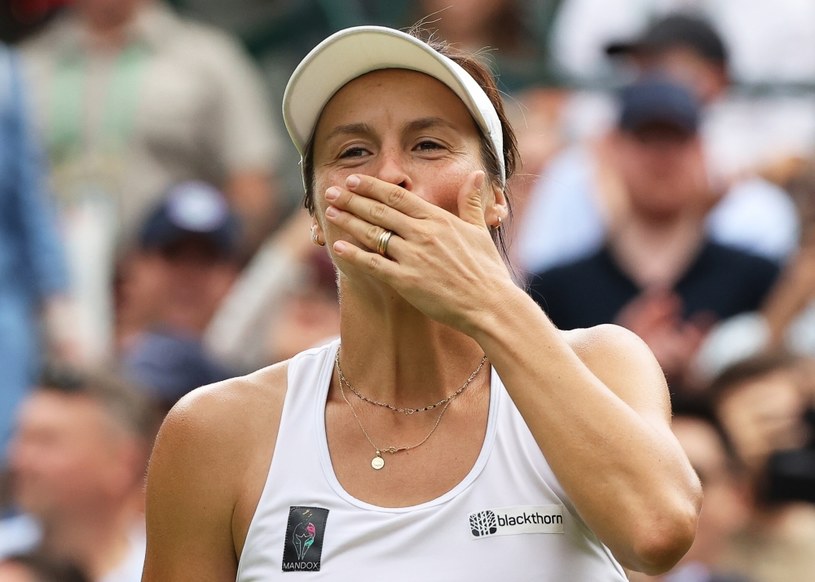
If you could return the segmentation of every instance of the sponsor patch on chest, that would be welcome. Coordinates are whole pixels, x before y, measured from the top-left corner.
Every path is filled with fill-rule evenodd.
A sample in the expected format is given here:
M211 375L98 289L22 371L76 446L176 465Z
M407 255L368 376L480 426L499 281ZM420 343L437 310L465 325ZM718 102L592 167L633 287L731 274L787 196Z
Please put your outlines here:
M285 535L282 568L282 572L311 571L319 571L321 566L321 556L325 531L329 510L324 508L299 506L291 506Z
M560 505L545 505L541 506L519 506L488 509L469 514L469 528L473 539L503 535L534 534L564 534L564 508Z

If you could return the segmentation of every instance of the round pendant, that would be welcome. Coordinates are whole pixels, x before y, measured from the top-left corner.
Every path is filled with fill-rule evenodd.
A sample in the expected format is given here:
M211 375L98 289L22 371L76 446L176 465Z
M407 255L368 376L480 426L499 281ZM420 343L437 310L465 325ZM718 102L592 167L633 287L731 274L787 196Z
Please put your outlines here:
M384 459L380 456L376 455L371 461L371 465L374 470L380 470L384 467L385 463Z

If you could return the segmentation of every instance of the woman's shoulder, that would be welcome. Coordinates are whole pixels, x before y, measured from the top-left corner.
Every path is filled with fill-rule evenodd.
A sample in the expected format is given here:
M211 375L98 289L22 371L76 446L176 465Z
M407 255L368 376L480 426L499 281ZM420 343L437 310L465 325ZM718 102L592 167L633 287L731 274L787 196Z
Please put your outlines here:
M597 375L618 372L624 374L635 372L664 379L663 374L654 354L642 338L628 329L616 324L602 324L591 327L562 331L563 336L580 359Z
M237 477L238 469L249 470L261 450L272 450L277 433L286 391L288 362L283 362L247 375L226 380L196 389L186 395L170 410L160 429L154 454L160 450L165 457L170 457L183 473L185 464L211 466Z
M165 420L165 425L177 425L197 432L204 436L214 432L221 440L233 431L245 438L247 423L259 422L264 424L269 417L279 416L285 396L287 380L288 360L242 376L232 378L193 390L178 401L170 411Z
M608 356L613 356L623 353L649 353L649 349L643 340L633 332L617 324L601 324L593 326L560 331L563 337L578 355L587 357Z
M615 324L604 324L591 327L562 331L564 339L591 372L622 398L630 404L640 403L658 410L667 410L668 397L667 386L664 374L652 351L644 341L632 331Z

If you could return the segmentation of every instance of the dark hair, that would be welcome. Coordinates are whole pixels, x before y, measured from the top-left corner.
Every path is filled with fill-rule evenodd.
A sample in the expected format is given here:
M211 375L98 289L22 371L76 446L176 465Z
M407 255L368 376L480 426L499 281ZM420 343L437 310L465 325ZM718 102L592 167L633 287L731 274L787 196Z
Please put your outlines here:
M502 128L503 152L494 152L490 140L479 127L482 155L486 171L491 182L499 185L501 181L500 166L497 155L503 155L506 182L501 185L506 193L508 180L514 173L519 157L516 137L505 112L501 96L492 73L478 58L471 54L460 51L443 41L432 37L431 33L415 26L407 33L422 40L439 53L451 59L468 72L485 92L496 111ZM313 186L314 174L313 156L314 152L313 132L306 145L302 161L302 171L305 189L304 207L313 215L315 210ZM507 256L507 242L502 228L493 229L493 239L506 258Z
M14 554L1 560L0 563L12 563L22 566L32 575L37 582L91 582L90 577L83 572L79 567L72 562L41 553L27 553L23 554Z
M780 371L792 370L800 363L800 358L794 354L784 350L774 350L758 354L736 362L722 370L710 383L707 390L710 399L715 404L741 384Z
M693 420L703 423L711 428L721 444L726 457L728 471L735 475L745 471L744 465L737 452L731 437L716 414L712 401L707 393L702 393L693 398L682 399L673 408L673 418Z
M142 390L127 381L117 372L102 369L87 371L81 371L69 366L55 363L48 363L42 369L37 386L38 390L57 392L61 394L83 396L96 402L130 434L145 441L149 446L156 434L159 422L159 414L156 406Z

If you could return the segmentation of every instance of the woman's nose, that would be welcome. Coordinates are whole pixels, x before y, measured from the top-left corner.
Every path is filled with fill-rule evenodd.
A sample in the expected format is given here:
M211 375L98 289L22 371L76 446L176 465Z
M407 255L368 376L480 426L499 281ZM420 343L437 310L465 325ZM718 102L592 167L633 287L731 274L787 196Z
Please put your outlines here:
M412 181L406 169L404 162L398 154L394 152L388 152L382 151L381 158L376 177L381 180L397 185L408 190L412 189Z

